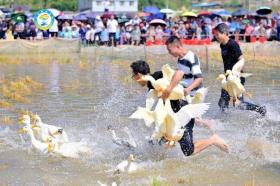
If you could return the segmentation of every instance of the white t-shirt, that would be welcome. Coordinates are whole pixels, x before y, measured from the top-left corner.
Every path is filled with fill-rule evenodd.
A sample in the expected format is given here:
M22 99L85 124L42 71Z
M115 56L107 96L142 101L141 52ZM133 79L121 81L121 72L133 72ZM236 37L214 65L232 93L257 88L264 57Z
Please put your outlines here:
M179 58L178 61L177 65L177 69L182 71L184 72L184 76L180 84L186 87L190 86L194 81L197 78L201 78L202 76L202 72L200 68L200 61L196 55L191 51L187 51L189 52L182 58ZM192 91L191 95L196 92L194 91ZM199 88L201 86L200 84Z
M118 23L115 19L111 20L110 18L107 22L107 28L109 33L115 33L117 31Z

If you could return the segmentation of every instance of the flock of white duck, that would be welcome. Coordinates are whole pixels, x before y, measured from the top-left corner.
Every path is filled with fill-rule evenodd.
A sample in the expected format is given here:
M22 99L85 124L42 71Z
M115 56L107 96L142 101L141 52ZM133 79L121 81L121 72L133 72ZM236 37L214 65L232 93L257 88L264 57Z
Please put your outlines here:
M52 154L59 155L63 157L75 158L79 158L83 155L91 153L91 150L87 147L85 143L81 142L69 142L68 137L66 133L63 128L52 125L44 124L38 114L34 116L34 123L31 124L31 119L29 115L23 115L21 121L25 126L18 131L22 134L27 133L31 140L31 144L32 148L33 148L41 153L46 154Z
M178 84L172 91L166 101L161 98L163 92L169 85L175 72L169 65L164 65L161 69L164 77L156 80L150 75L145 75L141 77L139 81L149 81L154 88L148 92L146 99L146 108L138 107L137 110L129 117L135 119L143 119L147 127L151 127L154 122L153 132L151 136L151 140L159 140L163 137L168 140L167 145L172 146L181 139L184 133L184 126L193 118L199 118L209 109L210 103L203 103L208 92L208 88L201 88L197 90L194 96L184 95L184 89L182 85ZM225 74L220 74L216 79L221 81L222 88L228 92L233 101L233 106L245 94L247 94L245 89L241 82L240 77L248 77L253 74L241 73L241 71L244 65L244 60L242 60L235 64L232 70L227 70ZM186 100L189 104L183 107L176 113L172 110L170 100Z
M153 131L151 135L151 140L159 140L164 137L169 141L166 145L173 146L182 138L184 131L184 126L193 118L199 118L209 109L210 103L203 103L209 88L201 88L196 91L195 95L191 97L190 95L185 96L183 86L179 84L172 91L168 99L164 100L161 97L164 90L168 87L175 72L169 65L164 65L161 69L163 73L163 78L156 80L151 75L146 75L141 77L140 81L150 81L154 88L148 92L146 99L146 108L140 107L129 117L135 119L143 119L147 127L151 128L153 123L154 123ZM79 142L69 142L68 136L63 128L43 123L41 119L38 115L34 115L34 123L31 124L31 119L29 115L23 115L21 121L25 126L18 131L21 133L26 133L30 136L32 147L42 153L59 155L64 157L79 158L83 155L92 153L85 143ZM216 78L221 81L222 88L226 90L233 99L233 103L240 98L245 93L245 89L240 81L240 77L247 77L252 74L242 74L241 72L242 62L235 64L232 71L228 70L225 74L221 74ZM123 172L127 173L131 173L139 169L140 165L136 163L133 155L129 155L128 159L118 164L116 168L113 170L114 174ZM136 143L127 127L124 130L128 137L127 139L118 138L111 126L108 129L110 132L114 143L121 146L125 146L135 148L137 147ZM183 107L176 113L172 110L170 100L186 100L189 104ZM105 185L99 181L98 184ZM116 186L116 183L111 184Z
M147 127L151 127L154 122L154 129L150 139L155 140L159 140L163 137L168 140L168 145L172 146L176 145L174 144L181 139L184 133L184 126L193 118L198 118L202 116L209 108L210 103L203 103L209 88L200 88L192 98L190 95L184 96L184 87L179 84L172 90L168 99L164 100L161 97L163 92L169 85L175 72L169 65L164 65L161 69L163 74L163 78L156 80L150 75L146 75L141 77L140 81L150 81L154 89L150 90L147 95L146 104L146 108L138 107L136 111L129 117L135 119L143 119ZM176 114L172 109L170 100L186 100L189 104L182 107Z

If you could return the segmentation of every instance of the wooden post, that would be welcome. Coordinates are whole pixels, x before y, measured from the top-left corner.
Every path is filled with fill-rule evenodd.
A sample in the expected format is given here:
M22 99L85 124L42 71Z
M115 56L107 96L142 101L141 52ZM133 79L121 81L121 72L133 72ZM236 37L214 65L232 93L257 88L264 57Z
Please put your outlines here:
M145 60L147 63L147 55L146 48L146 44L144 42L144 54Z
M257 62L255 61L256 57L255 48L255 43L252 43L253 47L253 63Z
M206 70L209 71L209 59L208 46L207 45L205 46L206 52Z

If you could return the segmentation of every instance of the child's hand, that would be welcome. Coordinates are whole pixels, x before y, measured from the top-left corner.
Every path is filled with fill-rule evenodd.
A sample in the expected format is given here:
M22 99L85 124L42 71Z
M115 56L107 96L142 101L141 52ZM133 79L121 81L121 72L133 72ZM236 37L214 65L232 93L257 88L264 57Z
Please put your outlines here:
M167 89L163 91L162 95L162 99L165 100L170 96L171 91L168 89Z

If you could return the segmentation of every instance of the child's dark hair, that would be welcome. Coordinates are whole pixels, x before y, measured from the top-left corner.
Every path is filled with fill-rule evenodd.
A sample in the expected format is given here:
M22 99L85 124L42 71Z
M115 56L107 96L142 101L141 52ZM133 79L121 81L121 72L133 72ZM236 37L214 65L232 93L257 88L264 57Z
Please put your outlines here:
M166 44L167 46L171 44L182 45L180 41L180 40L181 39L176 36L171 36L167 39Z
M221 23L217 25L214 30L215 30L220 33L223 34L229 35L228 34L229 30L228 26L224 23Z
M150 68L148 64L147 62L146 64L146 62L142 60L138 60L138 61L133 62L130 66L134 75L138 74L136 73L142 73L140 74L146 75L150 73Z

